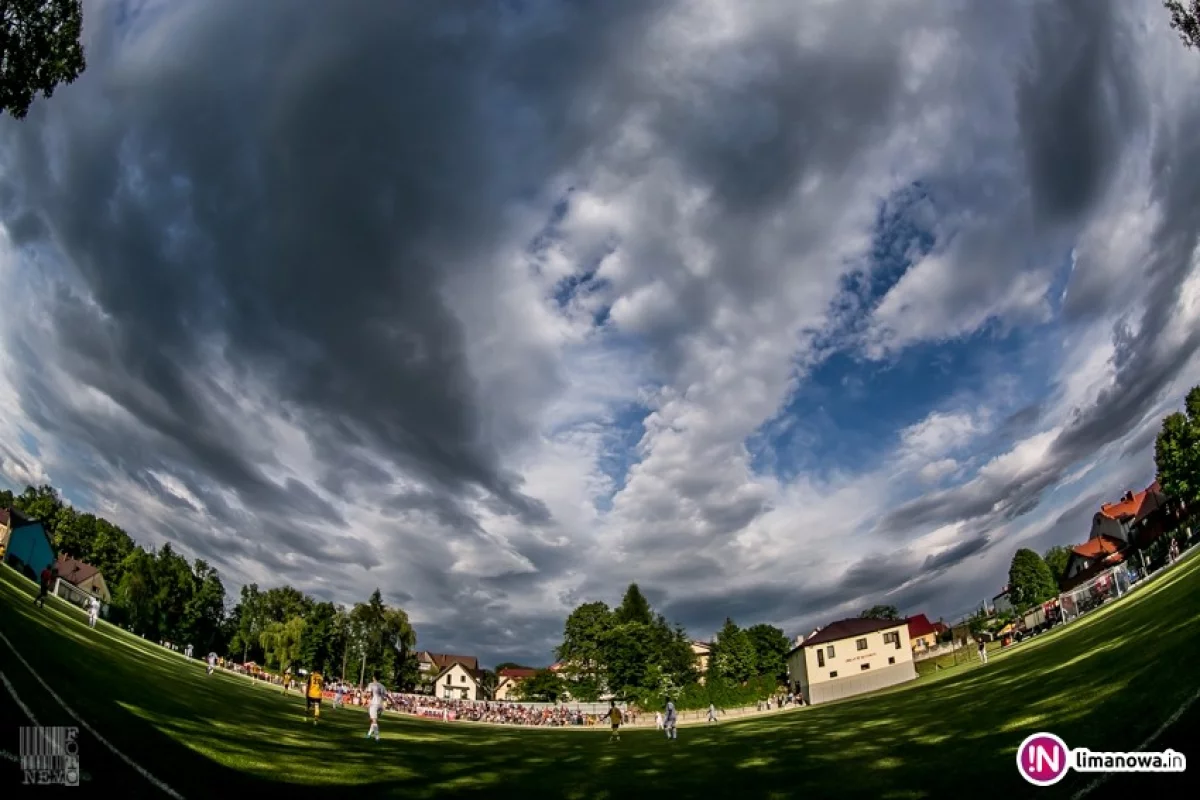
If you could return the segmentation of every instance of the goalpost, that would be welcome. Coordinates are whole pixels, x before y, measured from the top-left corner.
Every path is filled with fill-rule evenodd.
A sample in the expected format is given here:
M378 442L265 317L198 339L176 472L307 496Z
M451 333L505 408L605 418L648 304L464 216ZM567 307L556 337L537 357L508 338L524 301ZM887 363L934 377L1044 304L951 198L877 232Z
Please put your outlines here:
M82 590L60 577L56 581L54 592L55 595L82 609L85 613L89 611L92 599L92 595ZM101 611L102 615L106 608L102 601L101 606Z

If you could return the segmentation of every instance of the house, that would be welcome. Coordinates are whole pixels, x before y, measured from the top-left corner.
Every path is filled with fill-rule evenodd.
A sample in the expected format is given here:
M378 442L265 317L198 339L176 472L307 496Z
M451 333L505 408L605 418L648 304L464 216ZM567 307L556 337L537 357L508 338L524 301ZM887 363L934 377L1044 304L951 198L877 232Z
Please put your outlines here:
M477 657L436 653L429 651L418 651L416 655L418 667L418 682L422 691L433 692L436 680L450 667L455 664L461 664L468 675L477 676L480 672Z
M1064 591L1068 591L1086 582L1100 573L1124 561L1127 545L1123 540L1102 534L1072 549L1059 586Z
M939 631L928 619L923 613L906 619L910 644L914 652L920 652L937 646Z
M59 578L92 596L98 598L105 604L111 604L111 596L102 574L96 567L65 555L60 555L57 561L57 573Z
M4 562L33 580L37 580L42 570L55 564L55 553L49 536L40 522L27 518L13 508L0 509L0 555Z
M917 678L907 622L892 619L850 618L825 626L787 654L789 678L792 688L801 692L806 702L813 705L841 699L905 682Z
M1138 494L1127 490L1118 502L1103 504L1093 518L1089 540L1108 537L1139 549L1146 547L1173 526L1175 516L1157 480Z
M697 670L699 673L699 682L703 684L712 650L712 643L695 640L690 642L691 649L696 663Z
M494 699L500 701L516 700L514 691L520 682L533 676L538 670L525 668L510 668L499 671L497 685L494 695Z
M433 680L433 694L440 699L451 700L479 700L479 671L470 669L461 662L455 661L438 673Z

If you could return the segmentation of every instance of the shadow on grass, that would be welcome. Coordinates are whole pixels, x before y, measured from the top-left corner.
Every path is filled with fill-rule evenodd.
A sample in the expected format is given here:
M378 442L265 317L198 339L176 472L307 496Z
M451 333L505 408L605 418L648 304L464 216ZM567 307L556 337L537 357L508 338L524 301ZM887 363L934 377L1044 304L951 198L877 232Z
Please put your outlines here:
M1200 654L1195 632L1200 610L1190 599L1200 585L1199 559L1122 601L992 659L872 695L768 717L683 729L674 743L653 730L632 730L610 745L606 731L581 732L457 725L384 714L382 743L364 740L367 719L360 709L327 710L315 728L303 720L301 698L233 676L205 676L203 666L111 628L91 631L69 611L37 612L9 576L0 577L0 628L87 719L135 759L142 755L182 785L184 795L206 796L221 789L285 791L292 796L322 795L343 786L357 796L626 798L667 792L684 798L732 789L743 797L814 797L936 798L968 790L974 797L1029 796L1036 791L1021 781L1014 766L1016 746L1030 732L1049 729L1074 746L1116 750L1137 747L1200 683L1192 668ZM82 676L105 691L74 694ZM1083 784L1074 775L1059 785L1066 792Z

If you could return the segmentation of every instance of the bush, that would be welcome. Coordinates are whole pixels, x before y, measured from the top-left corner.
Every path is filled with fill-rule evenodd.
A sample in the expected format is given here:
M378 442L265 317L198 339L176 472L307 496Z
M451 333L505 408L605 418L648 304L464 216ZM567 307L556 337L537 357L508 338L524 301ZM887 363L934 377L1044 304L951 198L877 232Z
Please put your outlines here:
M720 709L728 709L751 706L779 692L778 682L771 676L757 676L743 685L720 678L711 678L705 684L691 683L681 688L675 700L676 710L704 710L711 704ZM657 709L665 705L666 699L659 690L639 692L635 700L642 709Z

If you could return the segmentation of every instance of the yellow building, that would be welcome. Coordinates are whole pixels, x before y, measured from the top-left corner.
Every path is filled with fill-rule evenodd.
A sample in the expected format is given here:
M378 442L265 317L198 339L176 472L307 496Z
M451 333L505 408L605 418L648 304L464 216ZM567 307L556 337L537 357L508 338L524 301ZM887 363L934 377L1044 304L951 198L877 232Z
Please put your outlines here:
M813 705L841 699L902 683L917 678L907 623L898 620L852 618L833 623L811 635L790 652L787 657L789 680L793 689L801 692L805 702Z

